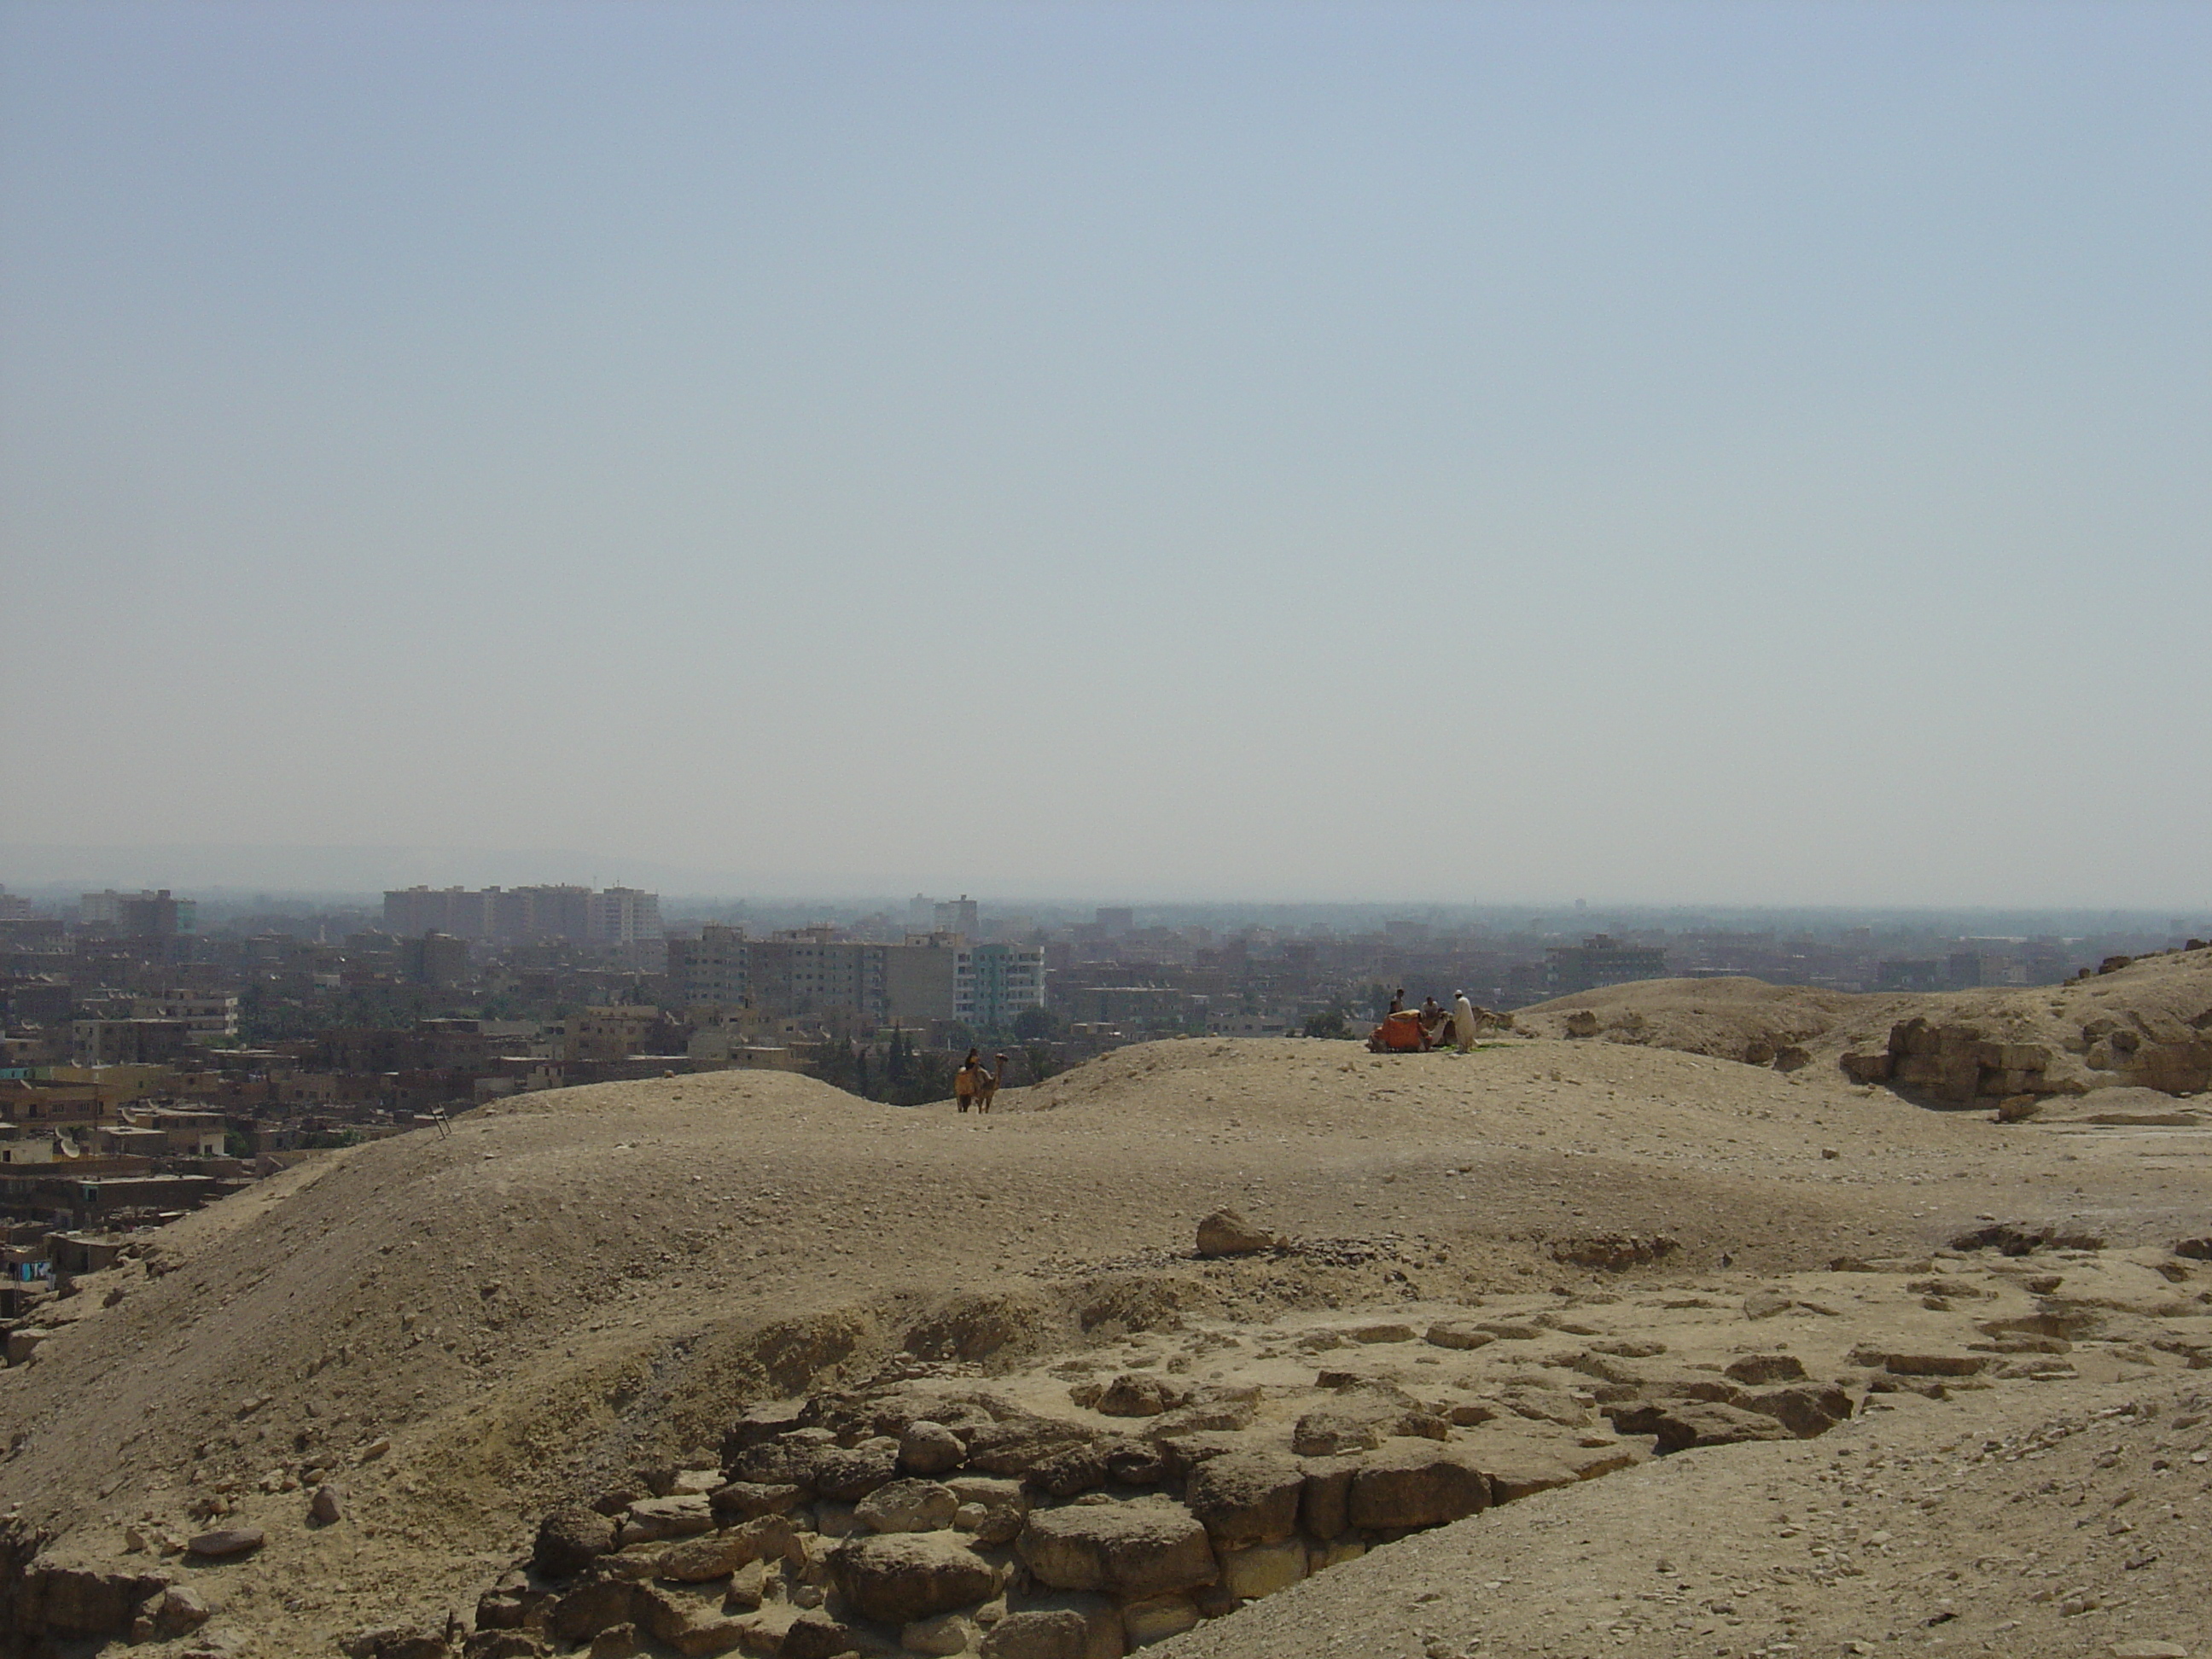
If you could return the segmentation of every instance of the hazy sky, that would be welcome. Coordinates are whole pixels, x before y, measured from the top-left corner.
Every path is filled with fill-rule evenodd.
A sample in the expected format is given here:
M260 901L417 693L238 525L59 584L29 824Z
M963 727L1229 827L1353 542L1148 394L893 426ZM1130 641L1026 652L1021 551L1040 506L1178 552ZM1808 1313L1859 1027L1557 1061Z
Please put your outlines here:
M719 872L752 888L1206 896L2182 905L2212 902L2212 6L1871 3L1430 5L8 4L0 8L0 843L555 846Z

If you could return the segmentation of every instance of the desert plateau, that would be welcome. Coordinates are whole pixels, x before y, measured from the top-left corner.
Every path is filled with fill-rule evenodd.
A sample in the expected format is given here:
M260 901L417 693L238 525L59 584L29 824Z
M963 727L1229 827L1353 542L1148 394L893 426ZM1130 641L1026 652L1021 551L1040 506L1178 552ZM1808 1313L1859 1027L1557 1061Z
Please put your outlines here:
M1372 1054L1358 1041L1185 1039L1121 1048L975 1113L876 1104L800 1077L732 1071L517 1096L430 1129L317 1157L169 1228L15 1337L0 1384L0 1620L14 1653L434 1659L575 1654L945 1655L1094 1659L1155 1645L1164 1659L1947 1654L2179 1659L2212 1644L2212 951L2197 948L2048 987L1910 996L1797 992L1741 980L1637 983L1519 1012L1472 1053Z

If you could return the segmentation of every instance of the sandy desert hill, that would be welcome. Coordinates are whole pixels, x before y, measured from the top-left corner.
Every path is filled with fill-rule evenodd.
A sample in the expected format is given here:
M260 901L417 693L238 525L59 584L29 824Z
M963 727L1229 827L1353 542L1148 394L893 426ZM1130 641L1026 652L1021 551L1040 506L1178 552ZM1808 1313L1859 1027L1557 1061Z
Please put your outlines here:
M526 1552L539 1517L654 1468L714 1468L744 1407L888 1375L937 1374L1065 1395L1071 1357L1105 1353L1139 1370L1242 1347L1261 1394L1311 1390L1316 1322L1413 1308L1424 1322L1485 1305L1603 1329L1614 1342L1692 1318L1668 1340L1721 1363L1751 1295L1843 1306L1862 1336L1923 1316L1837 1281L1836 1261L1918 1260L1976 1225L2018 1221L2099 1244L2129 1318L2179 1318L2165 1349L2136 1330L2125 1356L1945 1403L1909 1391L1838 1428L1869 1458L1951 1458L1978 1433L2033 1437L2053 1416L2141 1408L2140 1438L2179 1435L2206 1272L2170 1255L2174 1240L2212 1233L2212 1130L1993 1123L1850 1082L1834 1062L1936 1000L1836 999L1729 981L1632 987L1524 1014L1534 1030L1469 1054L1377 1057L1349 1042L1187 1040L1121 1050L976 1115L879 1106L799 1078L727 1073L533 1095L300 1167L170 1229L154 1254L89 1283L29 1364L0 1372L0 1499L52 1565L188 1583L214 1617L150 1650L254 1655L325 1653L365 1626L461 1616ZM1564 1574L1571 1537L1650 1539L1657 1492L1697 1517L1679 1565L1724 1564L1772 1544L1773 1516L1834 1487L1844 1438L1693 1450L1407 1539L1176 1638L1164 1652L1721 1651L1698 1631L1554 1619L1565 1589L1500 1598L1463 1551L1511 1557L1523 1589ZM1966 994L1936 1012L2060 1047L2086 1071L2100 1018L2170 1046L2201 1037L2212 1002L2212 953L2190 952L2062 988ZM1194 1223L1224 1205L1304 1247L1214 1261L1193 1257ZM1573 1385L1567 1354L1529 1348L1498 1377L1467 1371L1466 1389ZM228 1562L166 1553L162 1541L212 1526L260 1528L264 1547ZM1383 1642L1377 1608L1437 1595L1435 1626ZM1808 1047L1818 1059L1786 1073L1737 1058L1753 1039ZM2166 1490L2203 1514L2204 1473L2188 1453ZM343 1520L310 1525L307 1494L325 1482L343 1487ZM2071 1528L2052 1501L2004 1512L2000 1524ZM1359 1386L1410 1387L1429 1376L1380 1362ZM1799 1346L1841 1369L1848 1346L1808 1329ZM1565 1037L1567 1012L1596 1013L1600 1040Z
M1937 1025L1972 1025L1993 1042L2046 1046L2054 1051L2054 1076L2082 1089L2132 1084L2147 1053L2161 1049L2197 1050L2184 1060L2201 1072L2212 1028L2203 967L2207 953L2197 950L2146 957L2118 969L2045 988L1997 988L1939 994L1857 994L1771 985L1749 978L1644 981L1544 1003L1516 1012L1516 1024L1542 1035L1565 1036L1576 1013L1593 1015L1598 1038L1730 1058L1796 1045L1816 1060L1832 1062L1846 1051L1881 1049L1895 1024L1917 1017Z

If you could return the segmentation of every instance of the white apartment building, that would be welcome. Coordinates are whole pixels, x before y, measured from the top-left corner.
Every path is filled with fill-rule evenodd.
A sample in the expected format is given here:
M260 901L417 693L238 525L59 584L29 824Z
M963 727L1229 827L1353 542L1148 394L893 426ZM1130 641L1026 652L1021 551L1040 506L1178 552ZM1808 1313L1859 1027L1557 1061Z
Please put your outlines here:
M191 1042L201 1044L236 1039L239 1035L239 998L234 994L186 990L167 990L157 997L133 999L132 1018L184 1022L189 1029Z
M958 950L955 959L954 1017L980 1030L1005 1029L1024 1010L1045 1006L1044 952L1042 947L1001 944L968 945Z

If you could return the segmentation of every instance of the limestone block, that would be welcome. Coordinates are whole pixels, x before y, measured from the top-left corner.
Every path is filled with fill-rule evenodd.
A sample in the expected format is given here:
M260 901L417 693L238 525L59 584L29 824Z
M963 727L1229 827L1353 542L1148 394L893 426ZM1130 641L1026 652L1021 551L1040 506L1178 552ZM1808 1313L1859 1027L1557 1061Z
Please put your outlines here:
M960 1501L950 1487L938 1482L902 1479L878 1488L855 1505L854 1516L860 1526L877 1533L935 1532L951 1527Z
M1415 1340L1416 1334L1412 1326L1401 1322L1392 1322L1364 1325L1352 1328L1346 1334L1354 1342L1367 1345L1405 1343Z
M1153 1596L1215 1583L1219 1572L1204 1527L1185 1507L1160 1498L1146 1498L1032 1511L1017 1544L1019 1553L1037 1580L1058 1589L1106 1592L1130 1599Z
M972 1651L983 1639L981 1628L973 1620L961 1613L949 1613L908 1623L902 1628L900 1640L902 1647L913 1652L928 1656L953 1656Z
M855 1535L837 1547L830 1562L838 1588L862 1617L901 1626L982 1601L997 1592L997 1572L957 1535L946 1532Z
M1156 1644L1194 1627L1201 1617L1194 1600L1186 1595L1176 1594L1157 1596L1129 1603L1123 1607L1123 1624L1127 1644L1133 1648Z
M1352 1480L1348 1506L1352 1526L1364 1529L1414 1528L1441 1524L1479 1511L1490 1503L1489 1480L1462 1453L1448 1447L1411 1443L1387 1450L1363 1466Z
M1090 1427L1072 1421L1034 1417L1017 1417L979 1425L969 1438L967 1466L980 1474L1013 1478L1024 1476L1047 1458L1069 1443L1098 1437Z
M36 1581L38 1619L52 1633L64 1637L121 1637L128 1634L144 1602L164 1596L169 1586L163 1577L148 1575L109 1573L88 1568L70 1568L40 1560L33 1564L25 1576Z
M860 1629L835 1618L819 1609L809 1609L792 1621L776 1650L780 1659L838 1659L838 1656L879 1650L878 1644Z
M1654 1436L1662 1454L1692 1447L1791 1437L1790 1431L1772 1417L1718 1402L1677 1400L1620 1407L1608 1412L1617 1433Z
M1187 1404L1193 1396L1192 1386L1178 1378L1154 1372L1133 1371L1117 1375L1105 1388L1094 1407L1103 1415L1121 1417L1154 1417Z
M531 1565L542 1577L558 1578L570 1577L615 1547L615 1522L587 1508L569 1508L554 1511L541 1521L533 1546Z
M1741 1407L1775 1418L1799 1438L1815 1437L1850 1418L1853 1412L1850 1397L1840 1387L1806 1383L1746 1393L1735 1402Z
M661 1585L639 1586L635 1598L636 1615L658 1640L684 1656L708 1656L724 1653L738 1647L748 1628L739 1618L726 1613L720 1591L710 1594Z
M1492 1504L1516 1501L1542 1491L1575 1485L1582 1476L1577 1468L1564 1460L1529 1449L1501 1455L1486 1451L1480 1454L1480 1464L1489 1480Z
M1288 1538L1297 1526L1301 1497L1307 1479L1304 1468L1289 1458L1265 1452L1239 1452L1209 1460L1190 1476L1184 1503L1204 1526L1217 1550L1237 1549Z
M1273 1233L1255 1225L1234 1209L1222 1209L1205 1217L1198 1225L1196 1239L1197 1251L1201 1256L1214 1257L1255 1254L1274 1249L1279 1241Z
M713 1530L716 1522L708 1497L702 1493L644 1499L631 1504L624 1515L616 1540L620 1547L675 1537L694 1535Z
M588 1579L562 1595L549 1609L546 1624L547 1632L563 1644L584 1641L601 1631L631 1620L637 1587L624 1580L611 1578Z
M1887 1052L1846 1054L1841 1057L1838 1063L1841 1069L1856 1083L1871 1084L1890 1080L1896 1061L1895 1056Z
M1308 1575L1307 1547L1302 1540L1289 1536L1279 1540L1224 1553L1222 1559L1222 1588L1237 1596L1248 1600L1261 1598L1288 1587Z
M1088 1622L1078 1613L1062 1609L1012 1612L994 1626L981 1644L982 1659L1085 1659L1089 1644Z
M799 1487L788 1483L769 1485L748 1482L733 1482L718 1486L709 1496L710 1507L720 1522L750 1519L757 1516L786 1513L796 1507L802 1495Z
M1300 1499L1299 1522L1304 1531L1316 1539L1331 1539L1344 1532L1349 1525L1349 1496L1352 1481L1360 1465L1357 1459L1349 1457L1310 1461L1304 1465L1305 1474Z
M822 1497L853 1504L896 1478L902 1442L890 1437L876 1437L849 1449L832 1445L816 1448L808 1462L811 1485Z
M1468 1322L1460 1321L1445 1321L1433 1323L1427 1329L1425 1339L1431 1345L1454 1350L1470 1350L1481 1347L1497 1340L1493 1334Z
M1368 1547L1365 1541L1356 1534L1346 1534L1314 1547L1309 1552L1309 1575L1358 1559L1365 1553Z
M994 1636L1015 1617L1030 1613L1058 1614L1051 1625L1037 1628L1066 1632L1080 1630L1080 1646L1073 1650L1075 1659L1121 1659L1127 1649L1121 1607L1107 1597L1093 1594L1065 1592L1046 1589L1025 1592L994 1628ZM994 1659L1014 1659L1014 1638L1008 1638L1004 1655L987 1644L984 1651ZM1072 1626L1066 1621L1071 1617L1077 1622ZM1043 1642L1042 1636L1028 1639Z
M899 1438L899 1464L908 1474L921 1476L933 1475L957 1468L967 1455L966 1447L951 1428L930 1419L919 1419L907 1425Z
M1012 1542L1018 1534L1029 1510L1029 1498L1020 1482L985 1477L958 1477L946 1483L960 1503L952 1523L957 1529L971 1534L986 1545Z
M1724 1375L1739 1382L1755 1385L1802 1380L1807 1375L1802 1363L1794 1355L1782 1352L1746 1354L1730 1362L1725 1368Z
M732 1532L708 1534L668 1546L660 1552L656 1565L657 1577L678 1583L704 1583L727 1577L756 1557L749 1552L747 1542Z

